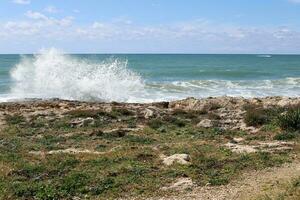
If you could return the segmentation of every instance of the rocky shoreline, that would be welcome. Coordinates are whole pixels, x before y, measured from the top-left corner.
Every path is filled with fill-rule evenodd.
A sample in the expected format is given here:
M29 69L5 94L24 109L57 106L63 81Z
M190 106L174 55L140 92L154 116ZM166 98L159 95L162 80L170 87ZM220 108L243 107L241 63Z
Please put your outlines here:
M254 132L258 131L255 127L247 126L243 120L243 117L246 111L245 107L250 104L260 106L264 108L281 107L285 107L300 104L300 98L278 97L255 98L229 97L218 97L214 98L207 98L201 99L189 98L182 100L169 102L147 103L143 104L139 103L119 103L115 102L109 103L86 102L62 100L58 99L44 100L28 100L21 102L0 103L0 124L6 123L2 120L4 115L9 114L21 114L29 118L35 115L48 115L52 114L58 117L62 117L67 112L78 109L87 110L98 110L100 109L107 112L111 112L113 108L120 108L129 110L135 112L135 114L146 119L155 118L170 114L175 110L194 111L204 114L210 114L209 119L204 119L197 125L205 128L209 128L215 126L226 129L239 130ZM75 121L74 124L79 123Z

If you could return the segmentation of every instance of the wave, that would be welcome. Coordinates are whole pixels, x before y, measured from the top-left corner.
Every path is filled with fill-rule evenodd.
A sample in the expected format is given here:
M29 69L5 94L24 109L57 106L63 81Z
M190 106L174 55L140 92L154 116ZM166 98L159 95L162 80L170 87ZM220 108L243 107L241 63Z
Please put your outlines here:
M95 63L87 60L80 60L64 54L56 49L50 49L48 50L44 50L32 57L22 57L21 61L15 67L11 72L11 76L13 81L13 85L11 91L12 96L19 98L57 98L89 101L93 100L106 101L119 101L123 102L130 101L135 101L134 97L143 92L144 88L144 82L140 76L127 68L127 61L112 58L99 63Z
M230 78L212 80L204 71L200 73L204 76L196 76L200 79L210 79L210 80L204 80L166 81L168 77L161 78L156 82L148 80L144 80L140 75L129 69L127 60L123 60L111 58L101 61L87 58L85 59L64 54L56 49L49 49L41 52L33 56L23 56L20 61L11 72L12 85L10 94L0 95L0 101L6 101L29 98L44 98L42 99L56 98L86 101L98 101L139 102L144 102L167 101L180 99L192 96L198 98L224 96L257 97L274 96L286 96L295 97L300 95L300 77L293 77L270 80L245 80L241 74L237 75L240 80Z
M273 56L271 55L257 55L257 57L264 58L271 58Z
M281 96L298 97L300 93L300 77L293 78L289 76L288 78L272 80L238 80L234 81L230 80L203 80L181 81L148 83L147 86L162 101L165 96L166 100L171 100L183 98L192 96L199 98L210 97L227 96L244 97L249 98L254 97Z

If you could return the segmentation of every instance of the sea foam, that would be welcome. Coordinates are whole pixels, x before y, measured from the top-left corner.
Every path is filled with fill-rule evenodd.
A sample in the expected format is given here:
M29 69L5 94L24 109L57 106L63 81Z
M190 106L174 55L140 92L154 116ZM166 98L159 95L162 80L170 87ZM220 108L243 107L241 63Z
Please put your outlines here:
M140 95L144 90L144 83L141 77L136 73L128 69L126 60L112 59L114 58L99 62L93 62L86 60L78 59L64 54L56 49L52 49L48 50L44 50L32 57L23 56L19 64L18 63L11 72L11 76L13 81L13 85L11 91L12 96L19 98L58 98L76 100L82 100L89 101L93 100L100 101L117 101L126 102L135 101L135 97Z

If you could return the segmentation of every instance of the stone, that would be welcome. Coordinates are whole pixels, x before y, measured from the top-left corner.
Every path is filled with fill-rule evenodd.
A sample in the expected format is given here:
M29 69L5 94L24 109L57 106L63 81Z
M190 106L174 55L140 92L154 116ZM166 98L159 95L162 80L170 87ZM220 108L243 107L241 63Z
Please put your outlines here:
M144 113L144 118L147 119L148 119L154 116L154 112L150 109L146 108L143 113Z
M244 141L246 139L242 138L234 138L231 140L235 143L239 143Z
M51 155L56 154L103 154L103 152L100 152L83 149L82 151L82 149L68 148L69 149L57 150L53 150L48 152L47 154Z
M191 163L189 163L190 159L190 156L187 154L174 154L174 155L167 157L163 155L163 156L160 157L163 159L163 164L168 165L166 166L170 166L174 164L175 163L181 164L183 165L187 165Z
M83 118L76 119L72 121L71 122L71 126L74 127L84 127L88 126L93 125L95 124L95 120L94 119L89 117L90 118L81 119Z
M224 145L227 147L233 152L242 154L243 153L254 153L258 151L255 146L245 145L241 145L232 143L228 143Z
M209 128L213 127L213 122L212 121L208 119L205 119L201 121L197 124L197 127Z
M176 190L181 191L192 188L194 185L194 184L192 180L193 179L187 178L179 178L177 181L170 186L166 187L163 187L162 190Z

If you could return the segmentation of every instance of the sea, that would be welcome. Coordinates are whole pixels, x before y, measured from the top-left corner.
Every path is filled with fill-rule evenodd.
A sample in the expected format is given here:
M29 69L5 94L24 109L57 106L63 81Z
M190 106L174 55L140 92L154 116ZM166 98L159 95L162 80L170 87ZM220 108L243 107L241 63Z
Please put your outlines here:
M58 98L62 99L86 101L125 102L135 102L139 103L176 100L191 97L199 98L224 96L243 97L247 98L256 97L277 96L300 97L300 55L273 55L253 54L249 55L193 54L67 54L55 49L48 49L33 55L0 55L0 102L15 101L20 101L31 98L46 99Z

